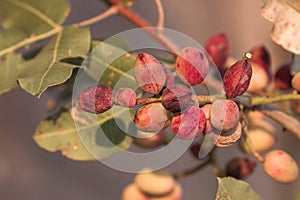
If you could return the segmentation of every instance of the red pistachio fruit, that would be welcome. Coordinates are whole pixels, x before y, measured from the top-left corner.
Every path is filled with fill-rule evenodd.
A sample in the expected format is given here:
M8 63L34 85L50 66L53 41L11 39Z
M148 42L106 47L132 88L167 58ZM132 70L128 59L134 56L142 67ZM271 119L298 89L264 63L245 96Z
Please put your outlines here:
M147 104L141 107L137 110L135 115L134 122L138 129L142 131L151 132L157 132L161 130L166 127L167 123L169 120L168 112L167 111L163 106L161 103L158 102L156 103Z
M252 69L251 64L247 61L249 60L240 60L233 64L226 72L223 79L225 92L227 97L229 98L233 98L242 94L248 89L250 82L252 74Z
M209 39L205 46L205 49L212 59L216 65L216 66L221 67L223 66L226 60L229 55L230 49L230 43L228 38L225 34L221 33L213 36Z
M191 47L187 47L182 50L180 55L177 57L176 62L175 68L179 78L187 84L194 85L192 86L197 85L203 82L203 81L207 75L209 68L209 63L204 53L200 50L196 48Z
M262 66L267 71L269 71L270 63L270 55L268 51L264 45L259 45L261 46L257 46L251 49L250 52L252 55L252 56L249 60L254 62Z
M119 89L118 89L115 95L115 100L116 104L125 107L134 107L136 104L136 95L135 91L130 88L121 88Z
M113 103L113 91L109 86L103 85L98 85L96 86L90 87L82 91L79 98L78 104L79 108L80 108L88 112L95 113L97 114L102 113L108 110L112 107Z
M162 95L162 103L165 108L171 112L179 112L183 111L188 107L191 100L192 95L192 91L188 88L185 86L181 84L175 84L165 89L164 88Z
M140 53L137 57L135 62L134 73L135 78L138 85L142 90L148 93L153 94L159 94L165 84L166 80L166 75L164 71L163 67L157 59L151 55L144 53Z
M290 72L290 64L286 64L286 65L281 66L277 71L275 75L275 83L276 87L277 87L284 90L289 89L292 87L291 82L293 77L292 76Z
M179 138L186 139L192 139L197 136L201 134L205 128L206 120L204 112L198 107L196 106L191 106L188 110L181 114L173 117L172 120L172 130Z
M235 158L233 159L227 163L226 168L226 175L229 176L239 179L243 179L245 178L253 172L256 166L256 162L254 160L247 158Z

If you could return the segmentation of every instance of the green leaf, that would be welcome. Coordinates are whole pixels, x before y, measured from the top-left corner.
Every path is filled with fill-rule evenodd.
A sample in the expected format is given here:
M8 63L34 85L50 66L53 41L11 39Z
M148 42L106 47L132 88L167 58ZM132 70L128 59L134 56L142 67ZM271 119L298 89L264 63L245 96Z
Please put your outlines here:
M71 75L73 70L76 66L66 63L60 61L66 58L85 57L89 50L90 46L90 33L88 29L81 29L73 27L66 27L53 37L49 43L41 50L37 56L30 60L21 64L20 66L19 79L20 86L25 90L33 95L38 95L39 98L41 95L48 87L60 84L66 81Z
M74 122L69 111L63 111L56 117L44 120L39 124L33 137L39 146L51 152L62 151L62 154L67 157L74 160L87 160L102 159L110 156L124 149L124 150L129 148L132 142L132 138L128 136L121 130L120 130L113 119L113 117L117 117L123 114L126 108L117 109L113 116L111 110L99 115L91 114L80 110L76 108L72 109L74 119L76 120L76 125ZM86 150L85 146L88 147L89 152ZM92 152L92 155L88 153Z
M133 73L132 68L133 70L135 60L135 56L115 46L102 42L97 45L97 43L93 41L94 48L90 54L85 63L84 62L86 72L95 80L100 83L109 85L116 89L120 87L127 87L136 88L136 82Z
M261 199L250 187L246 182L230 177L227 177L223 178L217 178L218 180L218 189L217 193L216 200L241 200L239 199L248 200L259 200Z
M0 94L2 94L18 86L17 81L17 66L21 61L22 63L22 56L18 54L7 54L7 55L1 58L0 56Z
M4 29L3 31L0 31L0 56L13 51L19 48L37 41L48 37L56 33L60 30L59 24L63 23L63 22L69 14L70 8L69 4L67 0L53 0L49 1L33 0L0 0L0 23Z

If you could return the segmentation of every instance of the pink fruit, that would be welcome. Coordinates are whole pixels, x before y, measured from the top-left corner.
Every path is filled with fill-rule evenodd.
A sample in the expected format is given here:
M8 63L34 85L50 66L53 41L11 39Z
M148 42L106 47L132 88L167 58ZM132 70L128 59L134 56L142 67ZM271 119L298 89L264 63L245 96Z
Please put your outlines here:
M256 162L254 160L247 158L233 158L226 166L226 175L229 176L239 179L243 179L245 178L253 172L256 166Z
M239 121L239 108L237 104L234 101L230 100L216 100L216 101L212 103L210 114L211 118L211 123L213 127L219 130L226 131L233 129L238 125Z
M187 84L194 85L192 86L197 85L203 82L203 81L207 75L209 68L209 63L204 53L200 50L196 48L191 47L187 47L182 50L181 54L177 57L176 62L176 71L178 75L179 78Z
M186 139L192 139L197 136L201 134L204 131L206 122L205 114L203 112L199 107L195 106L190 106L185 112L173 117L172 120L172 130L179 138Z
M275 75L275 85L279 88L284 90L289 89L292 87L291 82L293 77L292 76L290 72L290 64L286 64L288 65L284 65L278 69Z
M166 80L166 75L164 71L163 67L157 59L151 55L144 53L140 53L137 57L135 62L134 73L136 81L139 87L144 91L151 94L159 94L165 84Z
M252 55L252 56L249 60L252 62L254 62L260 65L267 71L269 71L270 63L270 55L268 51L265 46L261 45L256 47L255 47L250 50L250 52Z
M136 95L135 91L130 88L122 88L118 89L115 95L115 100L116 104L121 106L128 107L134 107L136 104Z
M181 112L185 110L189 105L190 101L191 103L192 92L190 89L185 86L181 84L174 84L169 87L164 89L162 95L162 103L163 105L168 111L173 112Z
M290 183L296 180L298 176L299 172L299 170L298 166L296 162L289 154L284 151L280 150L274 150L270 152L265 156L264 167L265 172L270 176L270 177L279 182L286 183Z
M218 67L222 67L224 64L226 60L229 55L230 49L230 44L229 40L225 34L221 33L222 34L217 34L211 37L208 41L205 46L205 49L212 59L216 65Z
M296 73L292 79L291 83L293 88L297 90L298 91L300 91L300 72L299 72L297 73Z
M90 87L82 91L79 98L78 103L79 108L80 108L88 112L95 113L97 114L102 113L110 109L113 105L113 91L109 86L103 85L99 85L91 87Z
M137 110L135 115L134 122L138 129L142 131L151 132L158 132L164 128L169 120L169 117L166 109L165 109L161 103L150 103L152 104L147 104L141 107Z
M223 79L225 92L227 97L229 98L233 98L242 94L247 90L250 83L251 78L252 74L252 69L251 65L248 60L241 60L239 61L238 61L229 68L226 72Z

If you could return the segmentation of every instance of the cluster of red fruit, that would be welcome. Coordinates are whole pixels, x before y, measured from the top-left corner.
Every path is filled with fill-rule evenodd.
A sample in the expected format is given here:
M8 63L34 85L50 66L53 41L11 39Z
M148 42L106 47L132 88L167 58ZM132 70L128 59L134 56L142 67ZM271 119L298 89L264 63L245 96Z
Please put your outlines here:
M202 134L213 134L217 145L222 146L227 146L240 139L242 131L242 126L240 116L242 111L234 99L247 91L254 92L263 89L270 81L270 59L268 53L264 47L255 48L241 60L233 62L229 68L225 66L229 59L229 40L224 34L217 34L207 42L205 49L218 68L222 76L226 97L215 100L211 103L203 103L199 101L198 94L193 93L193 87L204 82L209 70L209 60L202 50L192 47L184 48L177 56L174 68L177 74L173 73L173 69L161 63L152 55L145 53L139 54L136 58L134 69L134 74L136 82L139 87L141 94L137 95L136 91L130 88L121 88L115 91L106 85L99 85L85 89L79 97L78 106L86 111L98 114L106 111L115 105L132 108L140 104L135 113L134 122L138 130L137 136L142 133L145 138L134 138L135 143L145 147L154 147L162 144L163 130L170 125L173 133L178 137L184 139L193 139ZM286 183L294 181L298 175L298 166L291 156L280 150L273 150L266 155L264 163L265 171L275 180ZM271 130L267 130L266 127L275 125L256 125L266 120L264 116L254 117L251 111L248 116L249 124L248 139L252 141L251 149L245 140L240 140L243 151L253 155L253 151L260 153L271 149L275 143L275 138ZM228 175L238 178L244 178L252 172L256 165L254 161L247 158L236 158L228 163L226 171ZM300 72L290 80L295 89L300 90ZM197 143L191 147L197 157L201 144ZM141 98L145 95L153 95L153 98ZM284 163L289 163L289 167L286 167ZM174 82L178 77L179 83ZM252 120L256 118L260 120Z

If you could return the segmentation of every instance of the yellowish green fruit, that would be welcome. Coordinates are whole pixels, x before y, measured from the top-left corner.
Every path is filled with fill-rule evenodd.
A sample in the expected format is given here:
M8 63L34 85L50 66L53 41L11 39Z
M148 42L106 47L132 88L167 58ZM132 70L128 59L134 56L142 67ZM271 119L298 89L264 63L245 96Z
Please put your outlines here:
M153 196L159 196L169 194L174 188L176 184L175 180L172 176L165 172L159 171L154 171L152 172L148 170L144 170L144 172L142 172L136 175L134 182L136 185L140 190L148 195Z
M249 129L247 134L248 138L251 142L252 146L254 150L260 153L264 152L273 148L276 143L276 139L274 135L263 129L259 129L255 128L257 129ZM241 144L244 151L247 153L251 154L251 149L250 151L249 147L245 141L244 140Z

